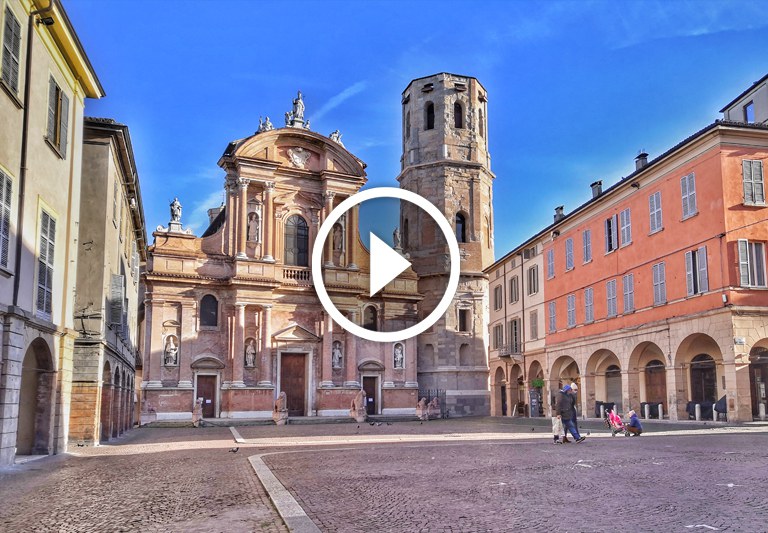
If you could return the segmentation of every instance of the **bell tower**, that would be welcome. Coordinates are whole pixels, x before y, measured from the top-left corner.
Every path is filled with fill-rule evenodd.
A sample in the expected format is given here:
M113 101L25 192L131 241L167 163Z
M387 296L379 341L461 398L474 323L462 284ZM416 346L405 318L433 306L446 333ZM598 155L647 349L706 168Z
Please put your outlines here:
M494 176L490 170L490 157L487 146L487 91L475 78L445 73L440 73L412 81L402 94L403 152L401 159L400 187L416 193L431 201L445 216L454 229L461 255L461 274L457 292L447 312L437 323L418 338L418 380L420 388L445 390L447 407L456 416L489 414L488 369L488 317L489 313L488 280L482 269L494 262L492 190ZM450 263L447 245L430 217L410 203L401 202L400 221L404 247L419 278L419 292L425 295L419 315L424 317L436 307L446 288Z

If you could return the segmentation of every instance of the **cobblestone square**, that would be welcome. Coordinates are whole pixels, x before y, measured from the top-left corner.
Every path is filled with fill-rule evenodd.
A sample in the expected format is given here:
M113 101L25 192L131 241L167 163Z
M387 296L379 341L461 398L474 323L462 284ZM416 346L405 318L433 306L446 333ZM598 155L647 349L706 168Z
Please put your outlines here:
M258 455L320 531L564 531L764 531L768 526L768 482L763 474L768 463L765 426L714 427L694 424L647 424L649 430L639 438L613 437L596 422L582 423L584 433L590 432L585 443L554 446L545 420L483 418L445 421L362 424L339 424L237 427L234 433L226 427L137 429L114 445L75 449L69 454L44 459L0 471L0 531L289 531L247 459Z

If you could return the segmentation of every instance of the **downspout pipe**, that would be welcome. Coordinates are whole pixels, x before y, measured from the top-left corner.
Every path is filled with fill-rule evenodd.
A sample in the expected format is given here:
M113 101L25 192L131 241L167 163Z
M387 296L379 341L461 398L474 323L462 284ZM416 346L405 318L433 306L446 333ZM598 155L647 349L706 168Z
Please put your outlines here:
M25 64L25 73L22 136L21 142L18 203L15 265L14 270L13 305L18 307L18 300L20 284L21 264L21 259L23 240L24 205L28 150L28 139L31 87L32 53L35 17L48 12L54 8L55 0L50 0L49 6L30 12L28 20L27 45Z

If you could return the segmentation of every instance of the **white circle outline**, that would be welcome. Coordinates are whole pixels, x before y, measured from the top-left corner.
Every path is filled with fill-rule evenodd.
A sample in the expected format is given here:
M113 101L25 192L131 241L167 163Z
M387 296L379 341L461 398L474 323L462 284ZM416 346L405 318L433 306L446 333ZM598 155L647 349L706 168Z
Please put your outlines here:
M460 273L460 262L459 247L452 228L447 219L431 202L417 194L403 189L390 187L378 187L359 192L342 201L330 214L321 225L314 242L311 266L311 273L315 289L323 307L331 316L335 322L354 335L374 342L395 342L405 340L424 332L446 313L457 291ZM322 256L324 244L334 224L351 208L367 200L376 198L395 198L409 202L424 210L434 219L444 235L448 245L451 263L448 284L445 292L437 307L425 318L415 325L399 331L385 332L368 330L352 322L341 313L332 302L324 285L322 265ZM357 227L352 231L359 231Z

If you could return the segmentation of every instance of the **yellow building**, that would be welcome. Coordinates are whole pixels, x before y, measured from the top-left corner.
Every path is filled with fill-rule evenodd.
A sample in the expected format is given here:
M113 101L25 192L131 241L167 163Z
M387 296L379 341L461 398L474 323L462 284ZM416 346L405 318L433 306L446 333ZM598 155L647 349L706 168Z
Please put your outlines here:
M73 296L75 291L84 98L102 98L104 91L61 4L39 0L3 0L0 4L0 25L3 35L0 105L0 339L0 466L12 464L16 455L58 453L66 450L75 333L73 329Z

